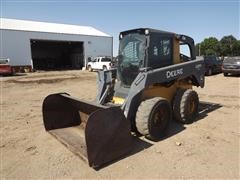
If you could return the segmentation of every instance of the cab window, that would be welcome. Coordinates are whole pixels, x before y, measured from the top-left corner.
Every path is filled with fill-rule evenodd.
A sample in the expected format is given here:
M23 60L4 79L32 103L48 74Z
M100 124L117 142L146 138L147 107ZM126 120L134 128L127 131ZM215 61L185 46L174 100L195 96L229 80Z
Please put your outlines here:
M149 67L156 68L167 66L172 64L172 54L173 50L172 45L172 38L158 35L152 35L151 39L150 40L150 45L148 54L149 56L149 63L148 61Z

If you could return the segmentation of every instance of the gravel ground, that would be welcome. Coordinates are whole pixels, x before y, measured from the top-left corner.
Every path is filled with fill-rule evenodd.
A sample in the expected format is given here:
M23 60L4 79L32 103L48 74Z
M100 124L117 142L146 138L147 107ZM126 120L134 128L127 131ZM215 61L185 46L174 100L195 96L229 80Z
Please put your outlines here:
M86 163L76 156L52 136L44 130L42 118L41 108L44 97L51 93L62 92L67 92L76 97L87 100L93 100L96 95L96 73L92 73L81 71L57 71L53 72L45 72L25 74L12 77L0 77L1 96L0 147L1 158L0 159L0 179L9 178L80 178L107 179L112 178L116 179L125 178L195 178L240 178L239 159L239 142L240 132L239 128L240 116L240 77L225 77L221 74L213 76L206 77L206 81L205 88L195 88L199 95L201 101L200 113L199 117L194 123L187 125L182 125L178 123L172 122L167 137L161 141L157 142L146 141L143 137L133 148L133 152L128 156L105 167L97 171L88 167Z

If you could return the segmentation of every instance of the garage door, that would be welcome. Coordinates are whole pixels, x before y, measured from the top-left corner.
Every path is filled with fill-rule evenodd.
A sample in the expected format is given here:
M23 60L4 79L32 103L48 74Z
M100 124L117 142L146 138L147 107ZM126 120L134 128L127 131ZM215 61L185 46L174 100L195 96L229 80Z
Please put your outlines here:
M83 67L84 63L84 49L83 47L84 43L82 42L68 41L59 41L41 40L37 40L31 39L33 40L30 40L31 45L31 49L33 64L33 68L36 70L59 70L76 69L80 69Z

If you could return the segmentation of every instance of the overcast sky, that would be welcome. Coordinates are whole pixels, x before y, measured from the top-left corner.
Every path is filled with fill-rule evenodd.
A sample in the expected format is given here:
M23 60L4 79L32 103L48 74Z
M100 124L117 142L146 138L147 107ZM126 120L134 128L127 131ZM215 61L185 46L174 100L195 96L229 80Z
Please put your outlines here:
M42 21L51 22L71 24L92 26L100 30L113 36L114 40L114 55L117 55L118 47L118 35L120 31L122 31L134 28L146 27L164 30L188 35L194 38L197 43L208 37L213 36L219 39L223 36L232 34L239 40L240 34L239 30L240 28L239 18L240 4L239 0L214 0L192 1L186 0L180 2L176 0L163 1L159 0L140 1L126 0L109 1L107 0L83 1L71 0L67 1L55 0L36 0L38 1L30 0L1 0L1 17L18 19Z

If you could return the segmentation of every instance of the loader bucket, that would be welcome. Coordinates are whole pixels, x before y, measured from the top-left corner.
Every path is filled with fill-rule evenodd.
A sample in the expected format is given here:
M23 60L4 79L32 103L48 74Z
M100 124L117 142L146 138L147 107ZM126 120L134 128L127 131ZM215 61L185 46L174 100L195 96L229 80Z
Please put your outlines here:
M118 159L126 154L131 150L132 144L132 138L130 128L130 122L125 117L122 111L119 107L110 107L92 103L88 103L70 96L67 94L63 93L61 94L51 94L44 99L43 106L43 118L45 129L73 152L84 160L88 162L90 167L98 168L105 164Z

